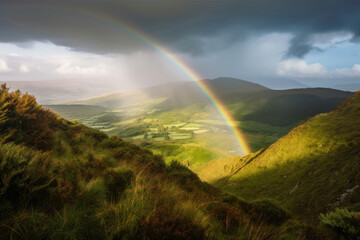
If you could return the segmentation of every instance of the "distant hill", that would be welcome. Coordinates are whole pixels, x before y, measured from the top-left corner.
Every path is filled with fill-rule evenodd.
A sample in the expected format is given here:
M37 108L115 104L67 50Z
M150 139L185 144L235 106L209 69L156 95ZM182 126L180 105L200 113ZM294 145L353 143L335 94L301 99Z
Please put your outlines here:
M197 84L193 82L188 82L181 85L177 86L170 91L167 99L163 102L156 106L162 108L179 108L188 106L197 102L210 103L207 97ZM246 81L232 78L218 78L211 80L204 80L198 81L205 85L217 96L222 96L233 93L252 93L260 91L267 90L268 88L261 86L261 85Z
M115 93L75 102L76 104L94 105L112 109L119 109L140 106L144 107L144 105L155 104L159 107L183 107L198 101L207 101L207 98L199 87L195 82L178 82L174 83L169 83L157 86L141 89L130 91ZM219 78L211 80L202 80L208 87L217 94L221 95L236 92L249 92L266 90L267 88L257 84L242 80L231 78Z
M219 95L235 92L249 92L265 90L270 89L256 83L251 82L243 80L233 78L229 78L221 77L222 78L218 78L211 80L210 79L199 81L202 82Z
M320 114L299 124L286 135L266 149L242 158L237 157L212 162L199 174L202 178L215 183L223 189L245 199L250 200L261 198L271 198L279 201L298 216L305 217L313 216L315 221L319 212L325 212L343 206L351 206L360 202L360 126L359 122L360 116L360 93L359 91L329 113Z
M278 90L282 90L300 88L309 88L309 86L305 85L294 80L278 78L274 78L270 79L265 79L267 80L259 79L253 81L263 86L265 86L271 89Z
M333 86L333 88L345 91L350 91L354 92L360 90L360 84L358 83L352 83L354 84L349 84L337 85Z
M203 83L228 106L238 120L255 121L276 126L287 126L319 113L328 112L353 93L326 88L305 88L285 90L273 90L247 81L231 78L218 78L211 80L202 80ZM193 82L184 82L182 83L171 83L133 91L116 93L76 102L78 104L100 106L108 109L137 110L159 109L165 111L184 108L194 104L208 105L209 101L197 84Z
M100 81L97 79L60 79L58 80L30 81L5 81L7 82L0 81L0 83L6 83L11 90L15 90L19 89L23 92L27 92L30 94L37 96L39 103L44 104L57 104L61 103L74 101L104 94L107 94L114 91L113 89L117 89L116 84L110 83L112 82Z
M120 92L113 93L83 100L80 101L70 102L70 104L78 104L98 106L110 109L126 109L139 107L143 107L143 108L147 105L156 104L168 98L172 90L185 83L182 82L178 83L169 83L157 86L142 89Z
M199 121L207 122L221 119L212 104L196 83L192 82L176 82L132 91L115 93L72 103L79 106L83 105L96 106L107 109L106 116L100 115L85 118L80 109L77 113L70 106L67 114L66 106L62 106L60 114L70 119L77 119L88 126L94 127L104 130L109 134L124 137L137 137L142 139L145 132L150 132L150 128L156 128L160 125L194 123L198 127ZM247 81L231 78L218 78L216 79L203 81L227 107L233 115L244 133L252 150L256 151L271 144L286 133L296 124L305 119L320 113L328 112L354 93L325 88L306 88L283 90L273 90ZM214 125L202 125L202 130L214 129Z
M106 109L98 106L80 105L63 105L57 104L59 105L44 105L44 107L48 108L52 111L59 114L60 115L65 118L69 119L76 120L93 117L94 116L100 115L105 113ZM76 116L75 118L73 117Z
M267 90L259 92L238 94L236 93L230 94L224 97L224 102L231 107L237 119L244 120L256 121L275 126L286 126L315 115L319 113L322 113L330 111L345 99L353 94L352 92L347 92L325 88L304 88L300 89L280 90ZM238 107L239 103L241 107Z

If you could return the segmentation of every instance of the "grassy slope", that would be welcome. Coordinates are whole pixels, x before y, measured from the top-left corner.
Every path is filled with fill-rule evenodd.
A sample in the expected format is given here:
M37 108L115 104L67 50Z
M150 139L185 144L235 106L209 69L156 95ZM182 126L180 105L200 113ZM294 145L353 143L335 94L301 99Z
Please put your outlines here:
M233 93L222 96L222 99L236 118L238 120L246 121L247 120L256 121L274 126L287 126L320 113L328 112L352 94L351 92L346 92L338 90L323 88L306 88L304 89L276 90L267 90L255 92Z
M10 92L3 86L0 91L0 134L2 140L0 146L0 239L228 239L279 239L283 237L287 239L301 239L310 227L303 226L274 204L267 201L249 203L221 193L218 189L200 181L197 176L186 168L176 163L166 166L161 157L115 137L110 138L98 130L91 129L75 122L67 121L37 105L33 97Z
M147 144L146 148L164 155L167 163L174 159L188 166L197 173L201 170L201 165L209 161L240 154L237 146L229 129L220 117L208 103L205 96L193 82L168 84L124 93L117 93L88 100L82 103L107 107L111 112L100 113L96 116L86 117L87 109L76 111L69 107L68 114L62 105L60 111L52 106L60 114L70 119L75 119L88 126L102 130L111 136L115 135L133 141L137 144ZM236 117L238 126L243 132L253 152L270 145L287 133L290 129L301 121L316 114L329 111L352 93L335 90L319 88L313 89L297 89L277 91L268 89L259 85L244 81L228 78L221 78L213 80L204 80L226 105L232 114ZM171 130L171 126L180 124L179 128L196 124L201 124L197 133L194 129L194 134ZM166 140L164 135L154 136L158 127L166 127L170 139ZM143 140L146 132L147 139ZM168 149L177 149L172 152Z
M84 105L46 105L45 107L50 109L52 111L57 113L63 117L67 119L71 119L75 120L86 119L95 116L103 114L107 110L104 108L96 106Z
M313 216L317 218L318 213L340 206L359 202L360 198L359 190L356 186L360 185L360 166L359 162L360 128L359 122L360 116L360 91L351 97L331 112L326 114L320 114L315 117L303 122L296 127L292 131L262 152L253 154L244 158L236 158L210 163L200 176L204 179L210 180L227 191L249 200L266 197L278 200L286 207L300 216L305 217ZM215 168L221 172L215 172Z

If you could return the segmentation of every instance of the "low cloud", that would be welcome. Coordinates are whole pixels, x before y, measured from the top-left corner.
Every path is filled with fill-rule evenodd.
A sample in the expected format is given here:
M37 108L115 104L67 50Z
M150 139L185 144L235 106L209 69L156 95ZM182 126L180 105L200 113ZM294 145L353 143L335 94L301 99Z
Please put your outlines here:
M106 66L102 64L100 59L75 58L69 57L58 57L53 61L58 65L60 66L55 69L55 72L61 75L70 76L85 76L92 77L103 76L107 74L108 74L108 70Z
M0 73L7 73L12 71L12 70L8 65L8 64L5 60L1 59L0 60Z
M28 66L24 65L20 65L19 70L21 73L26 73L30 72L30 68Z
M4 45L9 51L0 53L0 75L1 81L33 81L46 80L75 79L79 80L84 79L97 79L98 82L113 87L109 90L114 91L130 89L155 85L171 81L186 81L190 79L174 64L161 54L154 52L139 52L127 55L114 54L112 55L103 55L88 53L75 52L63 47L57 46L50 43L34 43L32 48L24 49L11 44Z
M280 62L277 67L277 74L282 77L294 78L301 79L301 78L306 79L314 78L319 79L323 79L328 78L326 79L349 78L360 78L360 64L356 64L351 68L341 68L330 70L329 71L326 67L319 63L308 64L307 62L303 60L294 59L290 59Z

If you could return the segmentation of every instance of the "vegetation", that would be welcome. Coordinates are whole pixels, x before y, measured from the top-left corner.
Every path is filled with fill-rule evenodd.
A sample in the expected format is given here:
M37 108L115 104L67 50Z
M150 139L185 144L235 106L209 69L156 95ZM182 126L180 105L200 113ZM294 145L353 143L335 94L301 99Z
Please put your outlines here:
M175 159L187 165L198 174L204 166L200 166L212 160L225 158L243 154L226 122L221 117L198 87L192 82L185 83L171 83L139 90L111 94L79 102L75 105L53 105L49 107L65 118L74 119L90 127L102 130L110 136L118 136L139 145L145 141L151 144L146 148L158 154L165 154L166 162L170 162ZM206 84L228 108L237 121L232 123L240 128L253 152L269 146L283 136L304 119L311 117L319 113L328 112L353 93L329 89L297 89L276 91L250 82L229 78L219 78L212 80L203 80ZM182 145L181 151L174 151L168 156L167 146L177 146ZM200 160L198 156L204 156L205 151L208 155Z
M300 233L289 226L293 226L291 218L276 206L267 202L259 203L249 203L232 196L224 195L217 189L201 181L196 174L177 162L172 162L167 166L161 157L117 137L109 137L100 131L88 128L78 123L65 120L38 105L33 97L19 92L10 92L3 84L0 94L2 100L1 104L0 183L0 239L228 239L299 239Z
M102 132L62 118L37 104L34 97L18 92L11 92L2 84L0 95L0 204L0 239L208 239L339 239L358 239L360 202L359 145L360 130L357 123L360 112L360 92L354 95L331 112L304 121L274 144L244 157L234 157L218 160L230 150L228 134L219 119L203 119L208 113L194 114L200 107L189 106L181 113L190 117L184 122L169 121L165 112L152 112L144 117L122 119L120 123L110 123L121 128L136 126L143 127L142 139L131 140L143 148L114 136L109 137ZM237 121L246 133L284 134L284 128L254 121ZM171 139L177 134L192 134L189 139ZM213 183L216 187L201 181L188 167L199 173L201 178ZM103 119L118 120L114 115L103 115ZM196 130L208 130L197 135Z
M326 215L322 214L320 214L320 219L323 225L332 229L339 234L340 237L351 240L356 240L360 239L360 212L355 212L349 211L346 209L336 209L335 211L327 213Z
M318 214L333 210L337 207L345 207L357 205L360 201L359 186L360 179L359 170L359 143L360 130L358 122L360 111L360 93L359 91L328 114L321 114L303 122L270 147L245 157L236 157L210 163L202 172L201 177L210 181L228 192L244 198L249 201L255 200L259 198L269 198L277 200L283 206L288 209L298 217L314 222L318 222ZM335 215L328 215L327 219L333 219Z

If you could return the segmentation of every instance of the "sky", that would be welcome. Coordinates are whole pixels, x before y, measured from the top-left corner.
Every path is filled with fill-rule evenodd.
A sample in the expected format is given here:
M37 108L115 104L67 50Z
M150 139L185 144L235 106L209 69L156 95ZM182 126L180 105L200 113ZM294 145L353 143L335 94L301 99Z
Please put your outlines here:
M0 81L43 81L67 79L87 79L111 86L112 91L151 86L171 81L188 81L188 77L164 56L142 40L143 36L170 50L203 78L232 77L265 84L270 87L281 88L297 83L293 86L329 87L360 83L360 1L352 0L241 0L237 1L195 0L149 0L119 1L115 0L93 1L78 0L46 1L0 1Z

